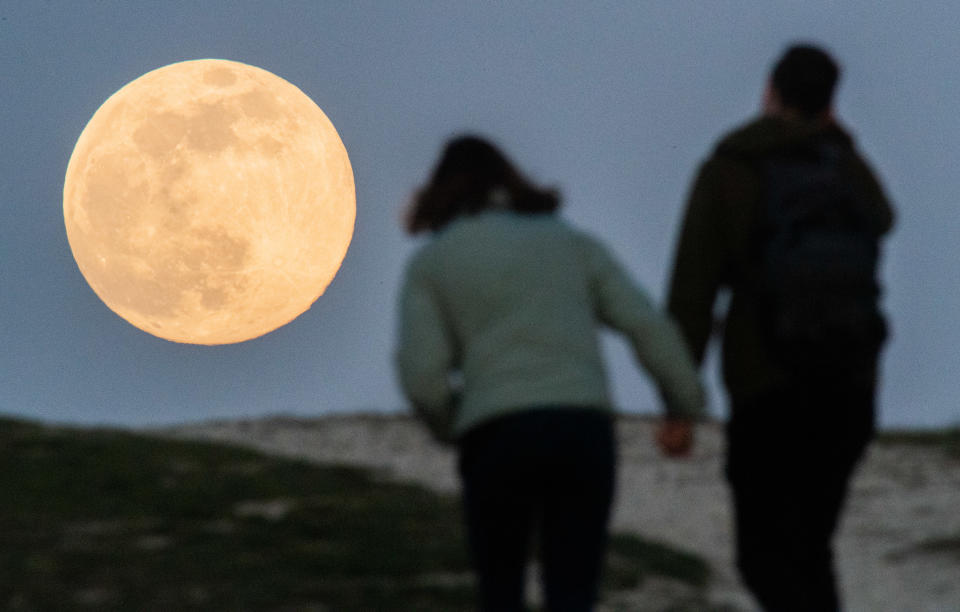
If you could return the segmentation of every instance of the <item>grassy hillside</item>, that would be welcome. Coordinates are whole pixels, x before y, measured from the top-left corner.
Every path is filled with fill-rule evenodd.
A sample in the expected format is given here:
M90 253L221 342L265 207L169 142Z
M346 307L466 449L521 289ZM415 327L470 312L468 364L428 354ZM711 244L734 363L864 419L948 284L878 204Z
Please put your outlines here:
M0 420L0 610L98 609L105 610L351 611L355 610L452 611L472 609L472 581L465 552L458 501L415 486L380 481L370 472L347 466L323 466L273 457L230 446L154 438L117 431L49 428L17 420ZM639 585L647 575L668 576L693 586L695 592L709 580L706 563L692 555L626 534L614 536L606 571L605 594Z
M883 445L890 445L894 444L936 448L955 458L960 458L960 426L941 430L891 430L881 431L877 437L877 443Z

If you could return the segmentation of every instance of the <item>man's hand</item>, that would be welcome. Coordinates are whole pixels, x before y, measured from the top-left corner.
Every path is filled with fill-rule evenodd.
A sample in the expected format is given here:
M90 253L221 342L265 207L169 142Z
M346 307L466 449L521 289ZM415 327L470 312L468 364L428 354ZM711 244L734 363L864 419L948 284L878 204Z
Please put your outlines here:
M656 435L656 441L663 455L672 458L682 458L690 455L694 441L694 427L691 420L679 418L667 418L662 422Z

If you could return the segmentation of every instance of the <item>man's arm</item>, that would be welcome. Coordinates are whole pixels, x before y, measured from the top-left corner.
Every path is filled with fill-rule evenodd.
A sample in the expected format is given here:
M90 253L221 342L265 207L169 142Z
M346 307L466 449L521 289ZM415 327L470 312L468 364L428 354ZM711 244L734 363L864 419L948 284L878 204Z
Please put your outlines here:
M891 231L895 223L895 213L889 200L875 173L868 163L860 154L854 155L853 171L859 184L863 187L866 197L875 207L877 217L879 234L883 235Z
M668 295L668 312L675 321L688 346L697 367L702 363L713 326L713 306L727 266L726 228L731 219L724 219L720 209L721 185L720 168L712 159L701 166L688 198L675 257ZM693 429L689 420L668 415L656 433L656 442L665 456L680 458L690 454L693 443Z
M710 160L701 166L689 196L676 250L668 297L668 311L677 323L698 365L702 363L713 326L713 311L714 303L728 265L727 228L732 221L723 215L721 168L717 160Z

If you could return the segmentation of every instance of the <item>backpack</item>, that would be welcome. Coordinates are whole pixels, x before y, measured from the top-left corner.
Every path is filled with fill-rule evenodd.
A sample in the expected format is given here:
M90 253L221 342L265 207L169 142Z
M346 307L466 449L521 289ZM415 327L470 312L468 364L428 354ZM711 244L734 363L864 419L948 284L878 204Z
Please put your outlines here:
M762 222L756 293L763 336L776 361L800 377L838 377L865 371L872 366L887 335L887 327L879 306L881 291L877 277L879 254L879 235L868 206L856 191L848 173L844 173L845 150L837 146L825 145L805 156L793 155L761 161L764 190L761 205Z

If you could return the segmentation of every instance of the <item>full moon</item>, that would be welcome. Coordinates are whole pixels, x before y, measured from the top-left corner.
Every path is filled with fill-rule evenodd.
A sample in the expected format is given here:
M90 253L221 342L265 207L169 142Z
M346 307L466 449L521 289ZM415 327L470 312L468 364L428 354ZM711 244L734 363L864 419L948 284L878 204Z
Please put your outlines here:
M265 70L235 61L204 59L171 64L144 74L109 97L92 117L78 139L66 171L63 206L68 241L81 273L99 298L118 315L141 330L170 341L198 344L229 344L255 338L284 325L308 309L332 281L349 247L355 221L355 190L350 160L335 128L321 109L296 86Z

